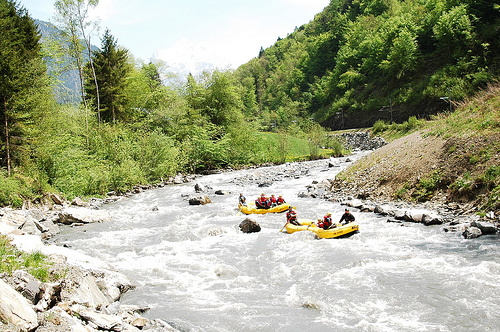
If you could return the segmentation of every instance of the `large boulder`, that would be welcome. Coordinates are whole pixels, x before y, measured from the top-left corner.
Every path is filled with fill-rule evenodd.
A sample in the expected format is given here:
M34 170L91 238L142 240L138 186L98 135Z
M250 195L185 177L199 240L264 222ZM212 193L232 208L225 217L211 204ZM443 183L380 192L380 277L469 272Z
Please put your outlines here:
M96 325L99 330L122 331L122 321L119 317L105 314L99 313L92 311L87 310L79 312L80 317L86 321L88 321Z
M422 223L427 226L434 225L438 225L443 223L443 219L441 217L434 213L426 210L408 210L404 212L403 220L411 222Z
M240 230L244 233L249 233L260 232L261 228L259 224L253 220L249 218L247 218L241 222L239 226Z
M92 210L84 208L70 207L59 213L59 217L58 222L64 224L68 225L75 224L83 224L101 222L109 221L112 219L110 215L107 211L96 210Z
M215 194L218 195L229 195L230 193L230 192L223 190L219 190L215 191Z
M91 275L87 273L79 279L72 280L73 284L72 287L64 288L61 293L62 299L66 300L71 303L79 303L84 305L88 307L97 307L106 306L112 302L108 299L100 289L98 285L98 280Z
M189 205L205 205L211 203L211 200L206 195L204 196L198 196L189 198Z
M496 234L497 230L496 226L492 223L491 222L477 221L473 221L471 224L472 227L476 227L480 229L482 234L485 235L492 234Z
M28 302L22 295L17 292L10 286L2 280L0 278L0 321L12 324L17 327L22 331L32 331L38 326L37 315Z
M481 230L479 228L475 227L468 227L462 234L463 237L467 239L472 239L480 237L482 234Z

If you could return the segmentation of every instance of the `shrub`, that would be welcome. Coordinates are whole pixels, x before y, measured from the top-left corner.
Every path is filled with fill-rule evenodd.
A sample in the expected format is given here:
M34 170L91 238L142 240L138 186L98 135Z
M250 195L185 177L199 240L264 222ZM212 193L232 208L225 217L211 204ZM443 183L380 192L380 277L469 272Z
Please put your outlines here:
M386 131L388 129L388 125L386 124L384 120L377 120L374 124L372 130L372 134L375 135L382 132Z
M429 200L433 196L435 191L439 188L440 184L441 184L442 178L440 171L434 171L428 176L421 178L416 186L416 190L413 194L413 198L414 197L419 201L425 202Z

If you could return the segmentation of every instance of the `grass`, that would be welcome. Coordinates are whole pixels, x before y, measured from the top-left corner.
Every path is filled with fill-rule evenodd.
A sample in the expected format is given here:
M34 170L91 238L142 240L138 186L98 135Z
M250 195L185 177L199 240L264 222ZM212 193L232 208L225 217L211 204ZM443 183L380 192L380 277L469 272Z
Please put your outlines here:
M311 149L310 142L306 139L299 138L288 135L285 147L285 162L309 160L311 155ZM271 132L259 132L259 142L268 146L268 151L274 151L275 156L274 160L279 162L282 158L278 155L283 152L281 152L277 142L279 141L279 134ZM332 148L321 148L317 151L320 158L326 158L330 156L339 154L339 150L343 151L343 149L333 142L329 142Z
M42 282L52 281L54 279L58 279L60 276L52 275L50 273L50 267L51 263L49 262L48 257L39 252L24 253L16 249L10 242L7 236L0 235L0 273L6 273L11 276L14 271L22 269L26 271Z

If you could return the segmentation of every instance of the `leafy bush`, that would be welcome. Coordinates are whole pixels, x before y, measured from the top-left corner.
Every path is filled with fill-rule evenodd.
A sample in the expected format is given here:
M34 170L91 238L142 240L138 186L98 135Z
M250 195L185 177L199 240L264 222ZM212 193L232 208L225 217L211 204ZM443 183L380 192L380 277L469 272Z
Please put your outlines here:
M29 199L34 197L29 185L22 181L21 176L16 174L7 178L6 173L0 172L0 205L5 206L11 206L15 208L20 208L23 203L23 198Z
M374 124L372 128L372 134L375 135L382 132L386 131L388 129L388 125L386 124L384 120L377 120Z
M424 202L429 200L433 196L435 191L439 188L442 180L442 176L439 171L435 171L427 176L421 178L418 183L416 187L416 191L411 195L419 201Z

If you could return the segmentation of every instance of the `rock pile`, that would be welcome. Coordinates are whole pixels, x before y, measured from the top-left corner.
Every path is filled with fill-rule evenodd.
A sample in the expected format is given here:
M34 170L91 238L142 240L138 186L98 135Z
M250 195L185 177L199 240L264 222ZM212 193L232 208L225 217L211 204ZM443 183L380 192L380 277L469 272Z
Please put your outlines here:
M374 150L379 148L385 145L386 143L384 139L380 137L374 137L372 138L369 131L357 131L353 132L345 132L339 135L333 135L340 140L341 144L346 148L353 150Z

